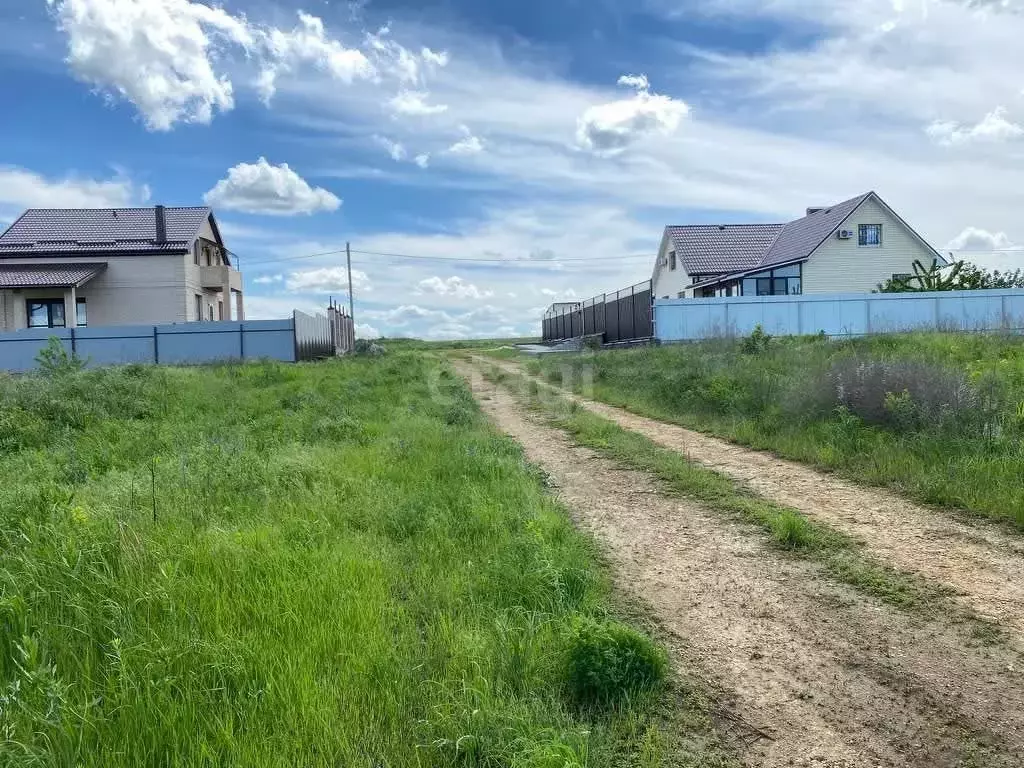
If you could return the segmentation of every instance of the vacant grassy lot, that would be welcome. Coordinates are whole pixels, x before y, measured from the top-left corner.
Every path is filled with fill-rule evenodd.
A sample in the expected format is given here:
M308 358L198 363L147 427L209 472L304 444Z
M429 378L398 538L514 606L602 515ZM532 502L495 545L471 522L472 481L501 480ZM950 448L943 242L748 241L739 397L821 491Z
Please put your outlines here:
M552 381L588 390L594 397L656 418L709 432L839 472L858 481L889 486L927 503L960 508L1024 527L1024 339L1017 337L937 333L885 336L833 342L822 339L751 339L542 358L530 366Z
M0 765L81 766L648 766L674 762L655 712L663 701L651 686L665 666L659 650L642 636L608 619L609 595L588 541L578 536L512 442L487 429L466 390L427 356L400 354L372 360L290 366L269 364L196 369L138 367L0 380Z

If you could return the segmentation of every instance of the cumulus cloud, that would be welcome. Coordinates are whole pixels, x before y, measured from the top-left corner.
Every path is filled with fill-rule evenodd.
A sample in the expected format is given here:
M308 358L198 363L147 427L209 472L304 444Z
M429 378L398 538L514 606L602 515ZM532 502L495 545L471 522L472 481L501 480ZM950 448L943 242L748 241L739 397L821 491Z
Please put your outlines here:
M374 339L378 338L382 335L379 330L371 325L362 323L355 323L355 333L358 338Z
M947 244L946 248L951 251L976 252L989 252L1014 249L1018 248L1004 232L993 233L984 229L968 226L963 231Z
M348 290L348 275L346 267L324 267L292 272L287 276L285 283L287 290L298 293L347 294ZM373 289L368 275L360 270L352 270L353 292L368 292Z
M216 110L227 111L234 107L233 88L228 77L215 71L213 50L225 43L248 48L254 43L245 19L233 17L224 10L185 0L48 0L54 11L58 26L68 37L68 62L76 76L105 93L109 99L124 98L136 105L147 127L153 130L168 130L177 122L209 123Z
M424 170L428 167L430 159L430 153L423 153L417 155L414 159L415 164Z
M441 296L448 296L459 298L480 300L493 296L493 291L483 290L457 276L453 276L446 279L436 276L419 281L417 291L422 294L429 293Z
M609 156L621 153L632 144L644 137L657 134L669 135L676 131L680 123L690 112L687 104L671 97L651 92L646 75L624 75L617 80L619 85L632 88L636 91L630 98L617 100L587 108L577 121L576 141L579 146L600 155Z
M439 104L431 104L427 102L428 93L421 91L404 90L391 99L389 103L392 110L398 115L419 116L433 115L443 113L448 109L447 105Z
M300 11L298 26L289 32L271 28L261 35L265 50L265 61L256 85L263 100L268 102L276 91L276 82L279 75L293 71L300 65L309 64L343 82L350 83L356 79L373 77L377 71L365 55L357 49L344 47L339 41L327 37L322 19Z
M383 136L378 135L373 138L378 144L384 148L392 159L397 162L404 160L407 155L406 149L402 143Z
M297 24L292 30L251 23L245 15L191 0L47 0L58 27L68 40L68 62L73 73L112 101L123 99L134 104L147 128L165 132L180 123L209 124L217 112L227 112L235 107L235 88L228 71L256 70L252 85L266 104L276 94L278 78L311 67L344 84L357 80L394 81L410 86L423 83L425 73L447 65L449 53L424 47L416 54L390 38L387 27L365 37L363 50L330 37L321 18L299 10ZM445 108L417 100L415 91L409 98L401 99L395 109L424 110L419 114L432 114Z
M271 285L283 282L284 276L280 274L275 274L273 275L262 275L253 279L253 283L263 285Z
M337 210L343 202L327 189L312 187L286 164L272 166L262 157L254 164L241 163L229 169L227 178L220 180L205 196L206 202L212 206L250 213L287 216Z
M459 126L464 137L450 146L447 151L451 154L458 155L471 155L480 153L483 149L483 143L480 138L472 134L468 127L464 126Z
M1008 119L1006 107L998 106L984 117L980 122L972 126L965 126L953 121L935 121L926 128L926 133L934 141L942 145L951 146L979 142L999 143L1019 138L1024 134L1024 127Z
M150 192L147 186L136 186L127 176L119 175L107 180L97 180L70 176L60 179L48 179L34 172L20 168L0 166L0 204L18 208L39 207L122 207L140 204L148 200Z

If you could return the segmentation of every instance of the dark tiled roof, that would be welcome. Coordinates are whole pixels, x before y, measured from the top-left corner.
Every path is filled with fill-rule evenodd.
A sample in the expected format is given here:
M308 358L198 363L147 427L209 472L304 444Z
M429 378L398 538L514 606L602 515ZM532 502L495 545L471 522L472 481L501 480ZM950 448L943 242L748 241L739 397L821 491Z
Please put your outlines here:
M769 247L783 229L783 224L762 224L742 225L708 225L668 226L667 230L678 258L682 263L688 274L717 274L741 270L759 264Z
M835 205L818 211L786 224L778 237L755 266L765 267L808 257L853 212L871 193L869 192Z
M154 207L113 209L29 209L0 236L0 256L43 254L84 254L100 252L143 253L167 253L187 250L197 235L202 224L211 213L209 207L166 208L166 243L156 243L156 213Z
M0 265L0 288L67 287L83 285L106 269L107 263L88 263L84 264L67 263L63 264L12 264Z

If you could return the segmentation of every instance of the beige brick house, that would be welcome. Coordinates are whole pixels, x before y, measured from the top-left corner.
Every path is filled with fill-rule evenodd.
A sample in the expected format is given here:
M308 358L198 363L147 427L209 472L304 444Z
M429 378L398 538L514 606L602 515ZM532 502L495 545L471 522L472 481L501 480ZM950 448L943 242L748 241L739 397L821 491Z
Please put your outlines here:
M242 274L235 268L210 207L156 207L142 208L102 209L29 209L0 236L0 330L7 331L29 328L97 326L243 320L244 312Z

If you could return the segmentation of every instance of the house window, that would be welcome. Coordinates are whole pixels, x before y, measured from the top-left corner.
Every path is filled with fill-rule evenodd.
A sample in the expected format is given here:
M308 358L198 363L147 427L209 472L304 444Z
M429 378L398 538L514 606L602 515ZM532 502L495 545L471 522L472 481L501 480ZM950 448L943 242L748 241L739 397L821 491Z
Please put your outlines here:
M912 275L909 273L895 273L891 275L894 282L905 282L911 279Z
M733 289L732 285L728 285L725 289L725 297L732 297L733 295Z
M28 328L65 328L65 305L63 299L42 299L40 300L27 300Z
M203 321L203 298L201 294L195 294L194 298L195 310L195 321Z
M218 300L218 320L224 321L224 304L222 300Z
M756 282L756 290L758 296L765 296L772 295L772 280L769 278L759 278Z
M799 277L788 279L788 295L802 295L802 279Z
M211 251L209 247L204 246L205 262L207 266L212 266L212 256Z
M193 259L195 265L200 265L200 243L197 241L194 246L193 251Z
M673 250L669 255L669 266L671 271L676 270L677 265L676 254Z
M80 327L87 327L88 323L87 320L87 306L85 298L76 298L76 324Z
M211 304L208 308L208 318L210 322L214 322L214 309L212 305Z
M858 242L859 246L876 247L881 246L882 242L882 224L863 224L859 226L859 237Z

